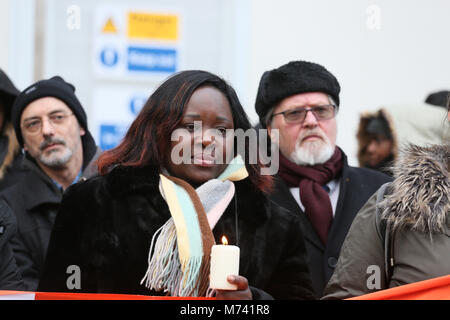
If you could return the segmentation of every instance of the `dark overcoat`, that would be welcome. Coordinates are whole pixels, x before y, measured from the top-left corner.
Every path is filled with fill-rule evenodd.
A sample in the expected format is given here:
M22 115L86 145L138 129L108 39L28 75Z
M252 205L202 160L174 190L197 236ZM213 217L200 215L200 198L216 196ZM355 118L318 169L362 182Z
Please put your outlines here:
M24 290L25 288L15 260L13 251L10 242L16 231L16 220L12 211L4 201L0 199L0 290Z
M39 291L112 293L158 295L162 293L149 290L139 283L147 271L150 244L153 235L170 217L169 209L159 190L159 169L153 166L140 167L142 168L116 167L107 175L97 177L70 187L65 194L52 232L45 266L39 287ZM313 297L311 281L307 266L306 253L299 217L269 201L249 180L235 182L236 190L235 196L213 230L215 240L218 244L222 235L226 235L231 243L240 246L240 275L247 277L254 299L305 299ZM67 281L72 274L67 272L70 265L79 267L81 279L79 288L68 288Z
M352 167L348 165L347 158L343 153L343 159L344 163L340 179L340 190L334 218L328 234L327 244L323 244L313 226L292 195L288 187L280 177L276 177L276 185L273 192L270 197L274 202L295 213L299 216L302 222L303 230L309 261L309 267L312 277L313 286L316 296L321 297L324 289L335 269L342 244L355 216L359 210L381 185L392 180L389 176L370 169Z
M25 285L25 289L31 291L35 291L38 285L40 274L42 270L52 227L61 201L63 192L39 167L32 159L27 156L23 160L14 176L19 180L0 192L0 201L3 201L7 204L8 210L12 210L17 222L17 231L11 238L10 243L13 250L16 262ZM80 179L86 179L96 174L94 163L96 158L100 155L101 151L93 144L91 153L85 155L87 165L83 169ZM0 207L0 211L7 209Z

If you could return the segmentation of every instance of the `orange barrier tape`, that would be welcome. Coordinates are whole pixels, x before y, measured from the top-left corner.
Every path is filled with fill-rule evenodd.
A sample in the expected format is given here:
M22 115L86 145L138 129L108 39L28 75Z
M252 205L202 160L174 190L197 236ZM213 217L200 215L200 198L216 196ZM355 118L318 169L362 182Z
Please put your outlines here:
M440 277L422 281L405 285L384 290L348 299L349 300L450 300L450 275Z
M69 293L47 292L12 291L8 290L0 290L0 300L214 300L214 298L181 297L153 296L121 294L108 294L86 293Z

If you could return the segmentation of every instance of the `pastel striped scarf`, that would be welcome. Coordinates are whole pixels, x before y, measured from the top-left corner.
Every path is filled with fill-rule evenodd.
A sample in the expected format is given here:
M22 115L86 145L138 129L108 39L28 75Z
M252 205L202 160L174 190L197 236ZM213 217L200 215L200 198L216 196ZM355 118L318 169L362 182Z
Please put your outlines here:
M168 295L181 297L196 296L205 296L209 286L210 247L215 243L212 230L232 199L235 191L233 182L245 179L248 175L245 165L241 157L237 156L230 163L221 175L216 179L211 180L205 183L196 190L186 182L177 178L160 174L160 192L167 203L172 217L160 228L155 233L151 242L148 261L149 265L141 284L145 281L145 286L150 289L158 291L164 290Z

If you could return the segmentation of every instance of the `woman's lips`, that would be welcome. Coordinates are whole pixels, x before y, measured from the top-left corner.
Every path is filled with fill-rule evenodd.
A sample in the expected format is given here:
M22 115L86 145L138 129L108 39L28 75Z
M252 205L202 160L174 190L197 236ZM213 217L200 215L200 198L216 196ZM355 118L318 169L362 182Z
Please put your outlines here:
M193 160L193 164L196 165L204 167L213 167L215 164L215 158L210 155L204 154L197 154L199 155L194 155Z

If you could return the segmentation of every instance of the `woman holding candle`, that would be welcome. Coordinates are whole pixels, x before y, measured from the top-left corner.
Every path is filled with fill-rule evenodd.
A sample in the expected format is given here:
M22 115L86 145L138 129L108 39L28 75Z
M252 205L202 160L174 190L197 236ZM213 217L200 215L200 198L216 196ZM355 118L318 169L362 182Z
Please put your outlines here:
M245 155L239 155L233 131L237 129L248 130L251 126L233 89L223 79L204 71L183 71L166 80L151 96L118 147L104 153L99 160L100 176L78 184L67 190L57 217L48 249L46 265L39 287L40 291L96 292L184 296L206 296L209 287L210 257L213 244L221 245L221 237L225 235L229 243L239 248L239 274L230 275L227 281L236 286L236 291L213 288L218 299L312 299L312 290L299 218L268 201L265 194L271 187L271 177L260 175L261 165L249 163L248 142L245 142ZM67 271L73 264L80 268L80 280L76 286L70 283L72 274Z

